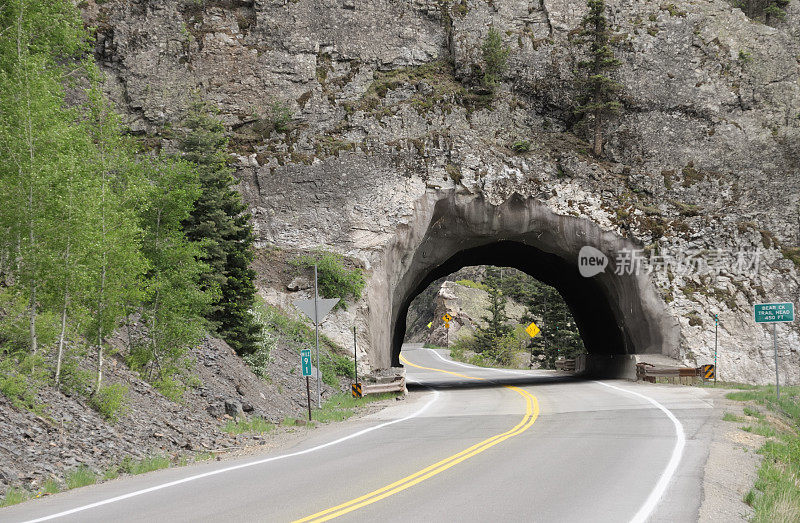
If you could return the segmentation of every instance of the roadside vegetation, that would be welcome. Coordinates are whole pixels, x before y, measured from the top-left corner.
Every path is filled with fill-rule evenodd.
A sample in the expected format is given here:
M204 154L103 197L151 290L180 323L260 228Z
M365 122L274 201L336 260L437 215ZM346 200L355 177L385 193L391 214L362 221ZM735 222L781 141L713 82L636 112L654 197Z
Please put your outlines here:
M366 404L378 401L395 398L399 394L391 393L369 395L362 398L354 398L350 392L342 392L333 396L324 403L321 409L312 410L312 419L319 422L326 423L333 421L341 421L351 417L357 412L357 408Z
M516 269L487 266L480 281L460 280L456 283L469 287L485 291L488 295L489 300L485 313L474 335L459 338L451 344L451 357L456 360L481 366L496 367L517 367L528 368L532 363L535 367L553 369L558 358L572 358L586 351L576 323L564 300L557 290ZM511 298L527 307L527 313L520 324L513 326L506 313L507 298ZM524 329L532 320L543 330L532 340Z
M200 384L191 373L192 349L209 333L225 338L242 356L260 349L260 328L253 315L252 232L227 161L227 140L212 107L196 96L177 131L179 150L171 155L160 151L128 132L101 90L102 76L93 61L93 40L71 1L11 0L0 14L0 149L0 336L0 391L17 407L46 415L46 406L37 404L37 391L48 384L89 398L88 403L112 423L120 420L127 410L126 386L106 383L104 373L112 348L106 340L116 332L124 332L123 360L165 396L179 402L187 388Z
M774 386L755 386L736 384L735 388L742 389L726 394L726 398L747 403L743 410L744 417L726 413L723 418L728 421L744 423L741 429L767 438L758 452L764 456L755 485L745 496L744 501L753 507L755 514L753 520L758 523L793 522L800 521L800 387L781 387L781 397L778 401ZM734 385L718 383L719 388Z
M348 268L345 264L344 258L338 254L323 250L318 250L311 254L297 257L290 263L296 267L303 270L303 274L310 277L313 283L313 266L317 266L318 289L321 296L325 298L340 298L335 309L346 309L348 300L358 301L366 284L361 268Z

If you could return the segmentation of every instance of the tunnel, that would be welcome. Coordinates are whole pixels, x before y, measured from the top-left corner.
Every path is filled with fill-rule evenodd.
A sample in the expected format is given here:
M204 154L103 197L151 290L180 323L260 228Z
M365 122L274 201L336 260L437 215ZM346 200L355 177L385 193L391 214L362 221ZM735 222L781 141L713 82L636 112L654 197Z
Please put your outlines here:
M515 194L498 205L488 202L482 195L460 194L454 191L427 192L414 208L413 218L395 243L385 266L386 287L380 289L388 304L385 324L374 325L373 343L378 347L377 356L385 365L400 366L399 356L406 330L406 317L411 301L433 281L467 266L486 265L513 267L557 289L563 296L575 319L587 350L588 369L591 374L614 377L622 373L621 364L630 367L631 355L658 354L675 358L679 356L679 328L645 271L616 273L616 252L641 250L642 246L606 229L589 219L556 213L536 199ZM605 271L591 277L583 277L578 270L578 254L583 246L590 246L604 253L610 261Z

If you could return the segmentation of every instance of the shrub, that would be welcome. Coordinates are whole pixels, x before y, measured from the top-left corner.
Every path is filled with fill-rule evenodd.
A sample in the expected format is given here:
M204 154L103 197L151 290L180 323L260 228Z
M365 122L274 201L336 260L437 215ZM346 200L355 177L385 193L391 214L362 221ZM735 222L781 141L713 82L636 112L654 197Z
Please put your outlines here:
M466 279L464 280L457 280L455 283L462 286L470 288L477 289L485 291L488 291L488 286L482 283L471 280Z
M40 384L46 380L44 361L40 355L21 354L19 363L16 357L0 352L0 393L7 397L16 408L30 410L40 413L42 409L36 403L36 397Z
M511 147L512 151L516 153L522 153L530 151L531 145L529 141L525 140L520 140L514 142Z
M507 66L507 59L509 52L509 48L503 42L499 32L493 26L489 31L482 45L482 52L485 65L485 69L483 77L483 82L484 86L493 90L498 84L502 75L505 71Z
M267 376L268 365L271 361L270 354L276 343L275 337L269 330L271 319L273 312L268 310L261 299L256 299L254 306L251 312L255 321L262 327L256 343L256 351L243 357L244 362L250 367L253 373L262 378Z
M284 132L288 129L288 125L292 118L291 110L289 108L284 102L278 101L274 101L270 108L270 113L274 129L278 132Z
M90 401L91 406L112 423L117 421L128 410L127 401L128 387L121 384L112 384L101 388L92 395Z
M334 253L320 250L310 255L301 256L292 262L293 265L308 269L316 265L318 269L318 284L320 293L326 298L339 298L340 300L336 307L346 309L345 299L351 298L355 301L359 299L366 284L361 268L349 269L345 267L343 256Z

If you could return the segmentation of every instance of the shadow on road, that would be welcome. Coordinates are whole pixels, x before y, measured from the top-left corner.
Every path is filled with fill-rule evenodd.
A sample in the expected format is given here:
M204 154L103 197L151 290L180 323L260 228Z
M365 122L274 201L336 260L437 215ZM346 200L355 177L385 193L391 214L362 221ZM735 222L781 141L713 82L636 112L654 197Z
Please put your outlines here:
M553 385L566 384L587 381L583 378L574 376L557 375L555 376L512 376L481 380L477 380L455 377L438 380L426 380L423 382L417 382L407 381L407 388L410 390L443 389L478 389L495 388L505 386L517 386L519 387L537 385Z

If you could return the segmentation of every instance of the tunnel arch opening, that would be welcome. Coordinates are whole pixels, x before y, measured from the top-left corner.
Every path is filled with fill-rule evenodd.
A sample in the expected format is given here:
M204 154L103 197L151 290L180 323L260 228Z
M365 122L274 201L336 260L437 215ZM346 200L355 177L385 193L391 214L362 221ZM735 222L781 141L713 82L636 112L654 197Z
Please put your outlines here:
M513 241L501 241L465 250L457 253L429 272L409 294L401 305L393 335L393 364L399 364L399 352L406 335L408 310L413 300L436 280L469 266L488 265L514 268L554 288L561 294L572 314L588 352L600 355L626 354L625 347L630 347L632 343L614 316L611 305L601 287L591 279L583 278L575 267L568 266L554 254L544 252L534 247Z
M564 298L577 324L587 350L587 361L607 362L594 365L595 375L621 376L620 362L627 359L626 373L632 368L630 355L658 354L675 358L679 357L680 331L675 319L666 311L666 305L646 273L615 273L614 253L642 247L586 218L558 214L537 199L514 194L498 205L488 201L484 195L442 190L426 192L416 204L408 223L398 236L383 265L386 283L375 288L370 308L374 319L373 342L377 348L373 361L376 366L400 366L399 357L405 335L408 308L414 298L435 280L467 266L486 265L513 267L558 290ZM606 271L585 279L578 270L578 254L583 246L592 246L608 256L609 262Z

